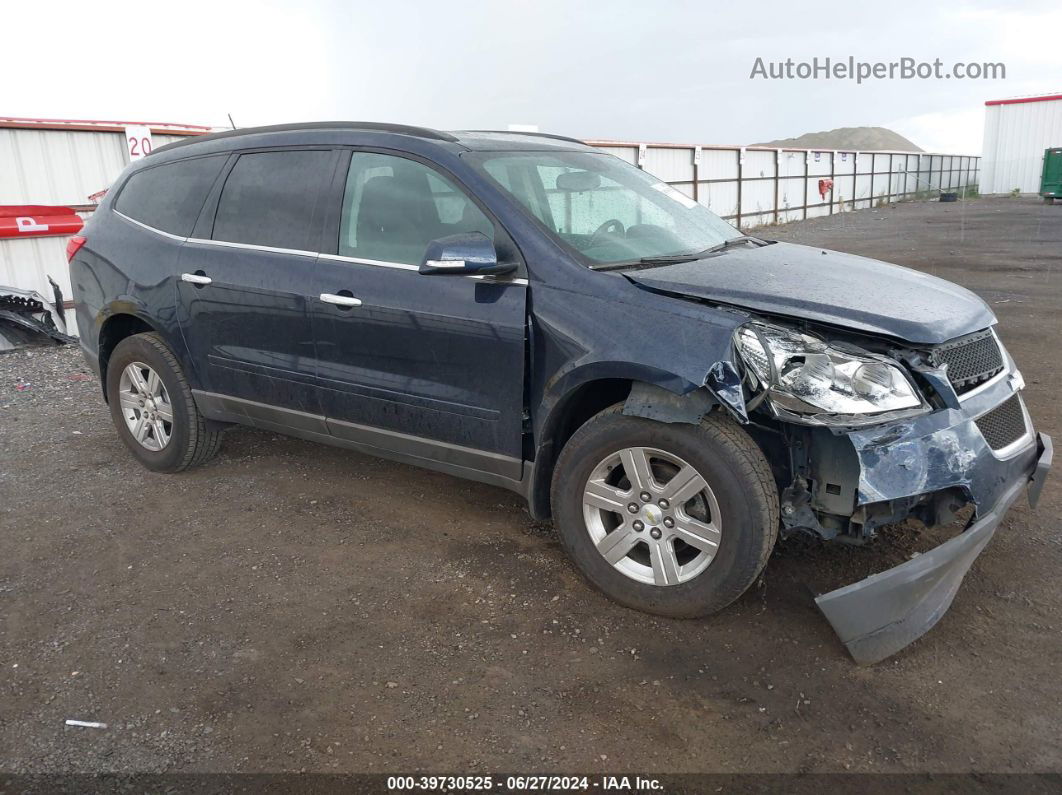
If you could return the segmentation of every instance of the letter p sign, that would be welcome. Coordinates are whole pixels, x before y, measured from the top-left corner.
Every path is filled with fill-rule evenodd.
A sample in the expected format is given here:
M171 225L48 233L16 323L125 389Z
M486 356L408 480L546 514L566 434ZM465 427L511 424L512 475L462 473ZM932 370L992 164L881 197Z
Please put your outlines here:
M49 229L49 225L37 223L33 217L15 217L16 228L19 233L36 233L45 232Z

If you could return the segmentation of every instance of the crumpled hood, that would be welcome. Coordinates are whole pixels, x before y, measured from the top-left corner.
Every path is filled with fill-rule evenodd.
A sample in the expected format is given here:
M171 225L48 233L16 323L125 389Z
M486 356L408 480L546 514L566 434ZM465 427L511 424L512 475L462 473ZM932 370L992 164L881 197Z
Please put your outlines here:
M739 246L705 259L625 273L635 284L764 312L820 322L864 332L894 337L913 343L939 343L990 326L996 319L984 301L968 290L950 282L897 265L845 253L780 242L761 247Z

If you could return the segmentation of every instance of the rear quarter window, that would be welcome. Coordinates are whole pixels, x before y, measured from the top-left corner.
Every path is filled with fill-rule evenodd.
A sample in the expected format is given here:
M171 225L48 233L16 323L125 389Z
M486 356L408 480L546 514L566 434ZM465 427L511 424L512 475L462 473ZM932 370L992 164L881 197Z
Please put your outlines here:
M217 155L174 162L137 171L127 180L115 202L114 209L123 214L151 227L185 238L190 234L207 195L228 155Z

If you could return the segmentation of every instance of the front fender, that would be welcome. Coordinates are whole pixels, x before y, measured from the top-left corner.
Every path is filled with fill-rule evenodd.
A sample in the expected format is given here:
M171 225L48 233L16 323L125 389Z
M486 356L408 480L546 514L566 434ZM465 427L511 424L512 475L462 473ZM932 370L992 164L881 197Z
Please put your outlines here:
M720 387L733 388L733 380L723 378L709 384L709 375L720 361L727 364L719 373L729 374L733 369L732 337L735 329L748 319L746 314L721 310L640 288L618 274L594 273L596 295L535 283L531 299L529 400L536 440L541 442L556 410L574 389L597 380L620 379L653 385L676 395L686 395L706 385L728 406L734 401L720 392Z
M557 408L563 406L567 398L593 382L616 380L647 384L674 395L684 395L696 389L698 385L675 373L649 365L635 362L613 361L593 361L585 364L573 363L571 367L560 372L545 387L540 404L543 415L543 427L555 425Z
M628 399L632 389L619 386L639 384L630 412L653 411L652 404L671 403L681 406L677 416L690 417L717 404L732 406L736 387L740 399L740 382L735 380L732 339L734 330L748 319L747 314L715 308L640 288L617 273L574 271L572 281L587 282L593 293L535 282L530 293L528 397L534 457L529 486L532 514L541 519L549 515L548 486L554 463L564 441L560 436L571 426L569 408L580 413L573 421L585 419L587 391L600 384L603 393L601 401L589 396L590 409L605 409L604 402Z

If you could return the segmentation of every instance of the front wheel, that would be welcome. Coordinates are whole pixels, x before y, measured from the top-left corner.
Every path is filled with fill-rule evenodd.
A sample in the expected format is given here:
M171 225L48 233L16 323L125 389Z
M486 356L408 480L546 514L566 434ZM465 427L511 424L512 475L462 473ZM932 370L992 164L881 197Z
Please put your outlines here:
M643 611L682 619L716 613L738 597L760 576L778 533L778 493L769 465L751 438L734 422L720 413L709 414L698 425L665 423L623 415L619 405L594 417L576 432L560 454L552 485L552 499L560 540L574 562L591 583L617 602Z

